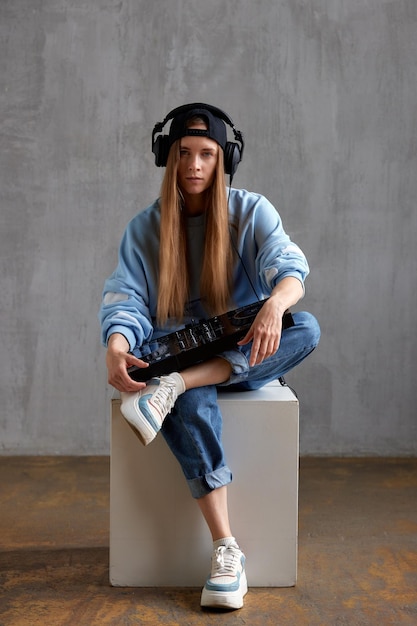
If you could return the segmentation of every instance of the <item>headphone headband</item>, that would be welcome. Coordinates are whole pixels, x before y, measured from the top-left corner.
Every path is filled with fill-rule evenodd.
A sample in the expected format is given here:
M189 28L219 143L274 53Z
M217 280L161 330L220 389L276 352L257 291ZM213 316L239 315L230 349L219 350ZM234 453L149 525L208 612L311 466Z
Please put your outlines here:
M220 119L231 127L235 140L239 143L228 142L223 146L224 152L225 173L230 175L232 178L242 157L244 148L244 140L241 131L237 130L231 118L223 111L217 107L202 103L193 103L180 106L170 111L163 121L155 125L152 134L152 150L155 155L155 162L157 166L162 167L166 166L169 151L172 142L169 135L156 135L162 132L165 125L168 121L183 115L194 110L206 111L216 118Z
M211 112L214 116L221 119L234 129L235 127L233 122L229 116L225 112L218 108L214 106L202 103L193 103L180 106L172 110L165 118L160 124L156 124L155 128L159 125L161 131L164 125L171 119L194 109L204 109Z

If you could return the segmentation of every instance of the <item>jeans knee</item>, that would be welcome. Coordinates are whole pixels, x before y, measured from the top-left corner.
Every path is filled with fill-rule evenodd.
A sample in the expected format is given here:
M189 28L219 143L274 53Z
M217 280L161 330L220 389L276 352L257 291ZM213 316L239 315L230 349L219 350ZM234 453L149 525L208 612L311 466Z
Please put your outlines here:
M294 319L296 326L302 329L305 341L305 344L310 346L314 349L318 344L320 339L321 333L320 327L318 321L315 316L308 312L302 311L304 312L298 312L293 314Z

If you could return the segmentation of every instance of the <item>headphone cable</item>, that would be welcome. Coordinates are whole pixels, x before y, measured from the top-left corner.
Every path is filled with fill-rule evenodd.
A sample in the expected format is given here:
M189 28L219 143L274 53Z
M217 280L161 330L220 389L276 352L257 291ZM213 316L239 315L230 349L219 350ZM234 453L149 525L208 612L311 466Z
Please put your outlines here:
M260 302L261 300L256 290L252 280L247 269L242 257L234 241L231 226L229 222L229 231L230 239L232 246L240 261L242 267L244 271L250 285L255 295L257 301ZM231 187L232 179L232 175L230 175L229 191L227 200L228 212L229 214L230 203Z

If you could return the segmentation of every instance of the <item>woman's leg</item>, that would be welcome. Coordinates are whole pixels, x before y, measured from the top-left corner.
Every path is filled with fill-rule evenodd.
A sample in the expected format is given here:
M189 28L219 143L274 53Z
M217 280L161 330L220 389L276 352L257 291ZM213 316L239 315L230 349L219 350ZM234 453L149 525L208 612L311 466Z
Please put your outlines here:
M206 496L211 492L231 482L231 472L227 465L222 444L222 418L217 399L217 389L215 385L210 385L187 390L178 397L172 410L166 417L162 425L161 431L167 443L180 465L184 474L193 497L198 499Z
M209 360L190 367L180 372L184 381L186 390L209 385L217 385L228 380L232 371L232 367L229 362L219 357L215 357Z
M239 349L225 352L222 356L231 363L232 373L229 379L223 383L217 383L223 389L250 390L257 389L283 376L302 362L316 347L320 338L320 329L317 321L309 312L298 312L293 314L295 325L283 331L279 348L275 354L266 359L260 364L253 367L249 367L250 344Z
M229 518L227 495L227 486L224 486L212 491L207 495L197 499L197 503L209 528L213 541L232 536Z
M232 367L228 361L219 357L215 357L209 360L190 367L180 373L175 372L168 376L152 378L144 388L137 392L121 393L121 412L145 446L151 443L160 430L165 419L172 410L179 399L186 391L216 385L228 380L232 371ZM201 401L204 402L204 396L201 396Z

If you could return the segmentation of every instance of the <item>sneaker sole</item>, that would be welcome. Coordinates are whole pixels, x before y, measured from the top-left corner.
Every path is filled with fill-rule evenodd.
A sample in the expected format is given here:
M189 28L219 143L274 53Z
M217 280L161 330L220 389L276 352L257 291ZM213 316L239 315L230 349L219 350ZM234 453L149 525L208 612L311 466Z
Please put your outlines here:
M152 442L158 433L149 423L146 419L137 414L134 401L134 396L132 393L132 399L124 400L121 405L121 412L124 418L135 434L141 442L145 446Z
M147 446L154 439L144 439L144 438L141 432L134 427L126 418L124 418L127 424L130 428L134 434L144 446Z
M246 576L245 572L242 572L240 588L233 592L208 590L204 587L202 592L201 601L201 606L208 608L239 609L243 607L243 599L248 590Z

